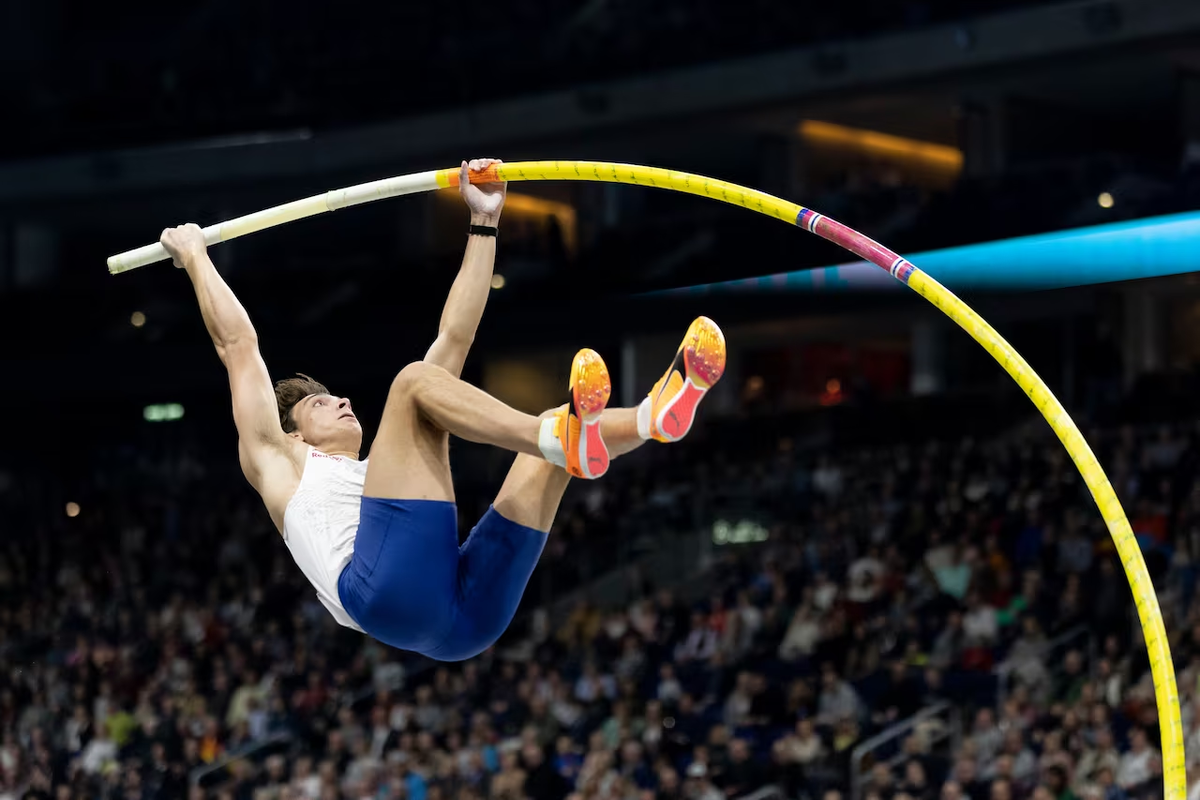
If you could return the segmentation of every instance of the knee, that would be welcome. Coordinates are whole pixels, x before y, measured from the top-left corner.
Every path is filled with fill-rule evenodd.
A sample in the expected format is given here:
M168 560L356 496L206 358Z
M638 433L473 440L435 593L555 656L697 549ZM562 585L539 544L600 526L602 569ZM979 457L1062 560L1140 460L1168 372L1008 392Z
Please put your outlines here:
M423 387L428 386L430 382L437 379L440 373L445 375L445 370L433 364L423 361L417 361L409 364L402 369L393 380L390 390L390 394L393 398L402 397L415 398L419 395Z

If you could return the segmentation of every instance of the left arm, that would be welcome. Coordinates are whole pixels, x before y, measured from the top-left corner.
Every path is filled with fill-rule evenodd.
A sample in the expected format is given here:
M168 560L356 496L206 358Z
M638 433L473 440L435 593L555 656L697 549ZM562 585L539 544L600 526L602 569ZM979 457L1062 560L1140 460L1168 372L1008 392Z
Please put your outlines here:
M425 361L442 367L455 376L460 375L483 313L491 287L496 250L496 238L490 236L470 235L462 265L449 293L442 314L437 338L426 354ZM471 224L495 227L499 221L505 198L506 184L502 182L471 185L468 173L481 171L499 162L490 158L463 162L460 171L460 191L469 207Z

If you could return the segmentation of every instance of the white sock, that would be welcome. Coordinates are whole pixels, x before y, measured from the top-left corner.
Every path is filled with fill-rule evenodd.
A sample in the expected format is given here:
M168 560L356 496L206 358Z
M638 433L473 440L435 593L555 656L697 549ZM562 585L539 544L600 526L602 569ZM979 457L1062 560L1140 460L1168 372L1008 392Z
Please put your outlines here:
M552 417L542 420L539 431L539 448L545 458L548 462L565 469L567 465L567 459L561 443L555 431L556 417Z
M650 424L651 426L651 401L648 395L637 408L636 424L638 433L641 439L648 441L651 437Z

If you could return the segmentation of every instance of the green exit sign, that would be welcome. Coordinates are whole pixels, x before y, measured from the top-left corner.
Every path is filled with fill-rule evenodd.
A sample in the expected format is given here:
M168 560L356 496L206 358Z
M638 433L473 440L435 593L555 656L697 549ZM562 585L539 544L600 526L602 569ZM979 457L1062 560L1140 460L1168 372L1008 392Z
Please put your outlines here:
M170 403L168 404L159 404L149 405L144 408L143 416L146 421L153 422L162 422L180 420L184 414L184 409L182 405L177 403Z
M767 528L756 522L745 520L732 523L724 520L719 520L713 525L712 534L713 543L717 545L731 545L757 543L767 541L769 537L769 532Z

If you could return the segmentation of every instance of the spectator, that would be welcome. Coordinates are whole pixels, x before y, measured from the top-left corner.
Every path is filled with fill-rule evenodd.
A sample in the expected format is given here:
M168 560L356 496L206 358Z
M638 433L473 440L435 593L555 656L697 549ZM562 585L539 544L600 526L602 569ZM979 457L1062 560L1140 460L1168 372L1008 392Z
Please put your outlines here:
M966 636L963 626L963 617L960 611L955 610L950 612L944 627L935 640L929 660L934 667L943 670L959 665L961 661L966 642Z
M904 780L899 788L900 792L915 800L933 800L933 791L928 782L924 765L920 760L913 759L906 762L904 769Z
M109 765L115 762L118 752L117 742L110 738L107 723L102 723L99 727L96 735L85 747L82 754L82 767L89 775L97 775Z
M971 733L971 740L974 744L976 756L985 763L991 763L999 754L1004 742L1004 734L1001 728L997 726L993 710L989 708L982 708L977 711Z
M825 664L822 670L822 686L818 701L818 720L824 724L831 725L846 721L857 720L862 711L862 703L856 691L842 679L831 665Z
M820 637L821 628L817 616L817 612L807 595L802 604L795 609L784 638L779 647L779 656L786 661L795 662L802 658L810 657L815 651Z
M683 795L691 800L726 800L726 796L714 785L708 775L706 766L699 762L695 762L687 768L687 779Z
M683 641L678 645L675 655L676 661L686 664L693 662L705 663L712 659L717 652L718 638L717 632L709 624L704 614L698 612L692 615L691 627Z
M1130 748L1121 758L1115 778L1118 785L1128 792L1145 784L1156 774L1156 770L1161 766L1159 753L1149 744L1147 735L1142 728L1134 728L1130 733Z

